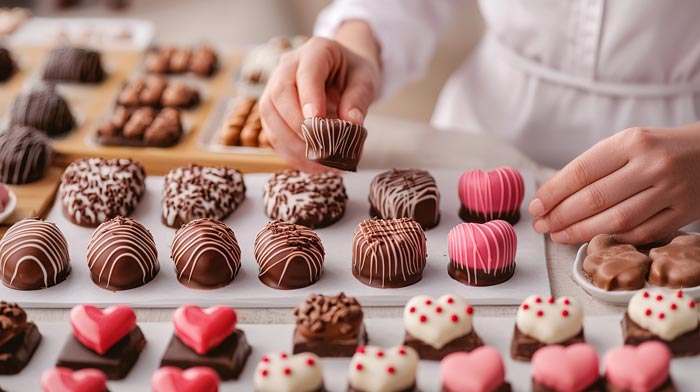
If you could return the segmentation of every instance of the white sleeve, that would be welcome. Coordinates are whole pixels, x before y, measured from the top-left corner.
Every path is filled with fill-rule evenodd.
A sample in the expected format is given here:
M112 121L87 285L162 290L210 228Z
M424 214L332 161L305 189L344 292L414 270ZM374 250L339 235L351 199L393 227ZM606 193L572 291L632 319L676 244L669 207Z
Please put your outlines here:
M381 48L382 72L382 84L381 97L387 97L397 92L405 83L422 77L426 71L434 51L438 38L447 26L451 17L464 0L336 0L319 14L315 28L315 35L332 39L337 28L346 20L360 19L369 23Z

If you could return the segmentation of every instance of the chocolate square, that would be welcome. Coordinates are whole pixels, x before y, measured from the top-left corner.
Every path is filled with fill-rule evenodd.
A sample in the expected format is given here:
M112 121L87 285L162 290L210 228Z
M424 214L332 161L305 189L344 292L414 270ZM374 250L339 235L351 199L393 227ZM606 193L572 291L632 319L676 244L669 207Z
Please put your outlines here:
M493 392L511 392L512 390L511 384L507 382L504 382L503 384L496 388ZM444 386L441 388L441 392L460 392L458 391L450 390L446 388Z
M19 334L0 346L0 375L11 375L18 374L27 364L31 359L42 339L42 337L36 325L32 322L27 322Z
M598 378L594 383L586 388L581 392L591 392L610 391L614 389L605 388L604 378ZM557 390L548 387L540 383L533 378L532 381L532 392L557 392ZM623 392L622 390L618 392Z
M417 391L416 384L414 384L406 389L398 391L396 392L413 392ZM347 392L368 392L366 391L360 390L348 385Z
M670 377L669 377L663 384L654 390L654 392L676 392L677 390L674 385ZM605 389L597 389L600 390L604 390L608 392L627 392L627 391L615 387L606 382L605 385Z
M56 366L69 368L75 370L90 368L98 369L105 373L108 379L113 380L119 380L125 378L137 361L139 356L146 344L145 336L137 325L130 332L111 347L105 354L101 355L79 342L73 334L69 336L60 353L57 361Z
M525 334L515 325L511 346L511 357L516 360L523 361L530 361L535 352L539 349L548 345L530 336ZM566 346L576 343L585 342L583 327L578 335L562 342L556 344Z
M368 344L368 334L363 323L355 336L342 339L325 339L321 338L317 339L310 339L300 333L299 327L295 328L293 339L293 353L296 354L306 352L310 352L322 357L353 357L358 346L362 346Z
M404 345L411 347L416 350L421 360L434 360L439 361L449 354L456 352L469 352L483 345L482 339L472 330L469 334L457 338L449 342L440 349L436 349L428 344L419 339L407 332L405 334Z
M218 373L222 380L233 380L238 379L252 350L246 339L243 330L237 329L219 345L203 355L198 354L174 335L171 340L161 361L161 366L172 366L184 369L199 366L209 367Z
M666 344L674 357L682 357L695 356L700 354L700 325L694 330L677 337L671 341L664 340L654 334L650 331L643 328L636 323L630 318L627 312L621 322L623 333L624 344L637 346L647 341L655 340Z

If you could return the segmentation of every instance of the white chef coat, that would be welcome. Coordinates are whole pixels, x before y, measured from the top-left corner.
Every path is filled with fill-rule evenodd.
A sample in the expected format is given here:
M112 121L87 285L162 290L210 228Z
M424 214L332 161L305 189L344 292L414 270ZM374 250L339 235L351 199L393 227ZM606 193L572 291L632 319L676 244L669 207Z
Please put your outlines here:
M700 120L700 0L479 0L480 8L486 23L486 31L478 47L451 77L443 89L432 119L435 126L474 132L490 132L501 136L538 162L554 167L561 167L601 139L631 126L673 127ZM421 77L426 70L440 33L464 1L456 0L337 0L322 12L317 21L316 35L331 37L343 20L364 19L370 24L380 44L383 64L383 96L392 95L406 82Z

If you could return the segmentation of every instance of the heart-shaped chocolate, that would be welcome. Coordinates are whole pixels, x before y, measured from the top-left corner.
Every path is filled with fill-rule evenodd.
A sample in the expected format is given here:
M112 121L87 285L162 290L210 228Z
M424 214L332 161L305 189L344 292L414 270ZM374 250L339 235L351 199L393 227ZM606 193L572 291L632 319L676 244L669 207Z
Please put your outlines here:
M471 212L481 215L490 220L499 215L505 213L513 212L519 209L524 197L524 183L521 175L515 168L504 166L491 171L471 170L464 173L460 178L458 192L462 205Z
M203 355L213 348L220 344L235 331L237 320L237 316L235 312L232 308L225 306L218 306L202 309L199 306L187 305L179 308L175 311L173 318L176 336L186 345L191 348L198 354Z
M255 371L254 380L255 392L303 391L313 391L320 390L323 386L323 370L320 358L316 355L312 353L302 353L294 355L290 355L286 353L275 353L264 356L258 364Z
M422 295L411 299L404 308L404 324L407 332L436 349L440 349L455 339L469 334L472 330L472 319L473 309L462 297L455 295L444 295L437 299Z
M505 381L505 371L503 362L500 353L493 348L486 346L482 346L470 352L460 352L447 355L440 363L440 371L442 383L445 390L452 391L496 391ZM465 376L465 372L469 372L469 377Z
M584 343L577 343L566 347L557 345L547 346L536 351L532 358L533 379L540 384L553 390L562 391L584 391L599 379L599 366L597 354L593 347Z
M627 311L630 318L638 325L665 340L670 341L683 334L698 328L699 310L692 298L681 291L673 291L656 288L637 292L630 300Z
M69 317L70 322L75 338L84 345L101 355L105 354L109 349L132 330L136 325L136 316L134 312L130 307L123 305L118 305L107 308L103 310L97 307L89 305L78 305L71 309Z
M633 391L653 391L664 383L669 377L669 369L671 354L666 345L657 341L649 341L637 346L626 345L612 349L605 355L606 381L620 390Z
M517 311L516 320L516 325L521 332L532 337L545 344L554 344L561 343L577 335L583 329L583 308L575 299L569 297L551 298L545 298L535 295L530 295L522 304Z
M155 372L152 378L152 392L218 392L220 380L218 374L209 367L199 367L194 367L184 370L173 367L162 367Z
M106 376L103 372L96 369L84 369L76 371L68 368L60 367L45 370L41 377L41 384L43 392L103 392L107 391L107 380Z
M374 346L360 346L352 358L349 370L349 383L352 388L363 391L382 391L386 390L401 391L406 390L415 384L419 356L415 350L407 346L399 346L386 349Z

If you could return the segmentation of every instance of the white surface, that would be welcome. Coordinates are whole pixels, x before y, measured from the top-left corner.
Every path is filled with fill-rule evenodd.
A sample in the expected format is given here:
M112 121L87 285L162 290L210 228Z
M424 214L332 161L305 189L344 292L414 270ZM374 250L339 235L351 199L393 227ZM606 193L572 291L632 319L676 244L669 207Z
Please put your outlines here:
M627 305L634 294L640 290L632 290L610 291L605 290L596 286L587 278L583 272L583 262L586 257L586 253L588 244L583 244L578 251L573 266L572 274L575 281L587 292L592 296L597 299L604 302L616 305ZM696 287L684 288L683 293L691 296L696 300L700 300L700 286ZM646 280L645 288L650 288L655 287ZM667 289L675 291L678 289Z
M529 294L550 295L550 290L546 267L543 237L531 229L531 217L526 213L515 227L518 236L517 267L513 278L502 284L489 287L469 287L451 279L447 273L447 234L450 228L461 222L457 214L459 203L456 186L461 170L431 170L442 193L441 209L442 217L439 226L427 231L428 262L423 274L423 280L415 285L399 289L379 289L366 286L355 279L351 274L352 235L357 224L368 217L369 206L367 200L370 180L379 172L369 171L344 175L349 197L345 216L336 224L316 231L323 242L327 254L322 279L308 288L288 291L270 289L257 280L258 267L253 256L253 246L255 235L269 220L263 213L262 188L270 174L250 174L245 176L247 199L225 222L234 229L242 249L242 269L232 284L220 289L209 291L193 290L183 286L176 280L169 249L175 230L162 225L160 213L160 195L162 187L162 177L148 177L147 182L147 193L132 216L143 223L154 235L158 249L161 271L153 281L136 289L114 293L97 287L90 279L85 257L86 248L93 229L80 227L69 222L62 214L59 196L47 219L56 223L68 239L73 270L67 280L56 286L41 291L17 291L0 286L0 298L30 307L65 307L89 301L100 305L123 303L136 307L164 307L192 303L203 305L226 304L238 307L269 307L296 306L310 293L318 292L330 294L343 290L349 295L356 296L364 306L403 306L413 295L424 294L436 297L448 293L456 293L470 299L473 304L518 304ZM523 172L527 191L524 199L529 200L534 191L534 180L531 173Z
M0 223L2 223L11 216L15 209L17 204L17 199L15 193L11 189L7 188L9 198L8 202L5 206L4 210L0 214Z
M252 382L255 367L262 356L271 352L291 352L293 328L291 324L272 325L240 325L253 349L240 380L222 383L220 391L253 391ZM64 342L70 331L69 323L38 323L44 339L33 359L19 376L0 376L0 386L10 391L39 390L39 377L45 369L53 367ZM160 360L171 337L173 328L171 323L139 323L149 343L126 379L109 383L109 389L114 392L146 391L150 385L151 376L159 366ZM527 363L514 361L510 358L509 351L514 322L514 318L487 318L476 315L475 320L475 330L482 338L486 344L495 347L501 354L506 364L506 378L517 391L530 391L531 365ZM622 340L619 322L620 316L588 317L584 326L587 342L597 349L602 369L602 358L608 350L622 344ZM386 347L402 344L403 326L400 319L376 319L366 321L371 344ZM700 364L700 357L673 359L671 366L671 373L673 381L679 391L695 390L697 385L696 374ZM346 391L349 358L323 359L325 386L331 392ZM424 392L439 391L440 383L438 373L439 361L420 361L417 378L419 390Z

